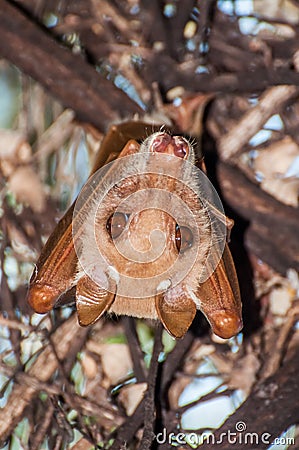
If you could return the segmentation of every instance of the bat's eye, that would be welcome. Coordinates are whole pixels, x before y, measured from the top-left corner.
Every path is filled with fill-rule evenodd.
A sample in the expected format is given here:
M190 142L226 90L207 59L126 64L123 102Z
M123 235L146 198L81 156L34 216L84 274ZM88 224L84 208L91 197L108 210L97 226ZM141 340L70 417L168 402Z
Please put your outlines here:
M175 238L176 242L177 250L182 253L192 246L193 242L193 235L191 230L187 227L182 226L180 227L177 223L176 225Z
M115 213L111 215L106 224L106 228L108 232L112 239L119 237L124 230L128 221L129 215L124 213L119 212L115 212Z

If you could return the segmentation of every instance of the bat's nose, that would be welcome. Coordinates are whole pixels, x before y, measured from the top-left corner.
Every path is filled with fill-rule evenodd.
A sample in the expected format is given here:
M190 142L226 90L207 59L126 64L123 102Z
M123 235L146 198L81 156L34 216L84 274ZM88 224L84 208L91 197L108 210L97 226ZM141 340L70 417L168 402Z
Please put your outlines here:
M41 314L46 313L52 309L58 298L60 294L54 287L49 285L40 283L37 283L30 286L29 291L27 295L27 301L34 311Z
M213 332L218 336L224 339L228 339L234 336L240 332L243 326L242 319L240 315L232 311L226 310L215 311L212 315L209 315L209 319Z
M183 159L188 156L189 152L189 145L187 141L183 137L177 136L171 136L166 133L160 133L152 140L150 150L153 152L163 153L173 155Z

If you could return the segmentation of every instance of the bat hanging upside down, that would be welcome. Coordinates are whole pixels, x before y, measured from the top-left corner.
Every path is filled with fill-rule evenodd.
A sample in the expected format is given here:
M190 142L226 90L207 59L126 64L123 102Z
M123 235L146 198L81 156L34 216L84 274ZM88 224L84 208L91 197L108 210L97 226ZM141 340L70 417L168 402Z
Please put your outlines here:
M241 331L242 325L240 293L234 265L226 240L227 228L231 222L225 217L218 196L204 173L204 165L200 161L196 167L194 149L187 139L161 131L151 134L139 144L136 139L146 136L149 126L142 123L130 122L111 128L103 142L92 174L75 203L60 221L45 245L30 281L28 302L37 313L46 313L54 307L64 303L75 293L76 305L80 325L85 326L94 323L106 312L160 320L167 331L176 338L184 336L191 324L198 308L206 316L214 333L223 338L229 338Z

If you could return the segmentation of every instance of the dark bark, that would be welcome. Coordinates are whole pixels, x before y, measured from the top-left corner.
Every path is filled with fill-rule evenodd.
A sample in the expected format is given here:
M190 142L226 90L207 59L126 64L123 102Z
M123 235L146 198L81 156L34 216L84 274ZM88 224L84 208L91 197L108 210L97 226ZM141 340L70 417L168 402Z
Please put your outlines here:
M257 386L243 405L225 423L215 434L216 442L222 438L221 442L217 443L216 447L222 450L231 450L233 444L227 438L229 432L236 434L230 438L236 437L238 444L238 450L248 449L252 450L268 448L275 438L285 431L292 425L298 423L299 419L298 395L299 385L299 379L298 375L299 367L299 347L297 346L292 353L292 358L288 359L282 367L273 375ZM236 424L240 421L244 422L246 427L243 436L239 437L241 433L236 433ZM258 437L258 443L248 440L246 444L244 435L247 433L256 433ZM210 449L211 445L202 445L202 449Z
M0 55L8 60L36 80L65 106L73 109L80 121L89 122L103 132L111 122L115 121L121 117L141 111L137 104L131 100L124 92L117 88L110 82L98 74L95 69L86 62L83 57L72 53L70 49L65 48L51 37L48 31L31 20L16 7L4 0L0 6Z
M291 267L299 270L299 242L298 238L299 224L299 211L296 209L283 204L265 192L252 182L236 168L224 163L219 163L218 170L218 175L223 196L227 203L242 217L248 220L250 224L246 237L246 244L248 249L280 273L285 274L287 269Z

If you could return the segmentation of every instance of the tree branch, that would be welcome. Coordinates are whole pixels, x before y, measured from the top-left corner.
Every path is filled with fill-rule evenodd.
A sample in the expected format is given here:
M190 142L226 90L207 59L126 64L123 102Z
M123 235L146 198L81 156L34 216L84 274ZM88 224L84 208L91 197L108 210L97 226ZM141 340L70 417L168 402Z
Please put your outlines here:
M118 89L110 82L99 75L94 68L87 63L82 57L73 53L55 41L47 31L32 21L16 7L4 0L0 6L0 55L15 65L21 70L36 80L65 106L74 109L79 120L91 123L100 130L104 131L110 123L120 118L137 112L141 113L142 109L122 91Z
M299 87L283 85L269 88L261 97L258 105L248 110L241 119L237 122L235 126L230 129L228 133L223 136L219 140L218 145L220 156L223 160L227 160L236 154L241 150L251 137L253 137L270 117L272 115L278 112L287 101L299 95Z
M215 434L217 445L217 449L226 450L231 450L232 444L227 438L229 432L236 433L236 437L239 450L256 448L261 449L268 448L273 440L292 425L298 423L299 419L299 410L297 402L294 399L294 393L297 393L299 388L299 379L298 375L299 367L299 349L298 345L292 355L278 371L259 385L246 401L225 423ZM246 443L244 435L239 439L240 434L236 432L236 424L241 421L244 422L246 429L245 433L256 433L259 439L257 447L253 447L250 440ZM211 449L211 444L200 447L204 450Z
M5 441L21 418L27 405L29 404L35 395L39 392L33 384L29 386L25 384L15 384L4 408L0 410L0 440ZM86 330L78 326L76 317L72 316L55 331L52 337L52 341L55 346L58 357L62 360L66 359L69 349L72 345L75 338L80 334L86 334ZM39 355L28 371L28 374L42 382L48 381L58 367L59 363L53 351L52 347L49 343Z
M243 174L236 168L223 163L219 163L218 168L218 175L223 197L231 207L242 217L246 219L250 222L250 226L246 236L246 245L253 253L280 273L285 274L287 269L291 267L299 271L299 244L298 235L299 213L297 209L288 206L281 203L261 189L258 185L253 183Z

